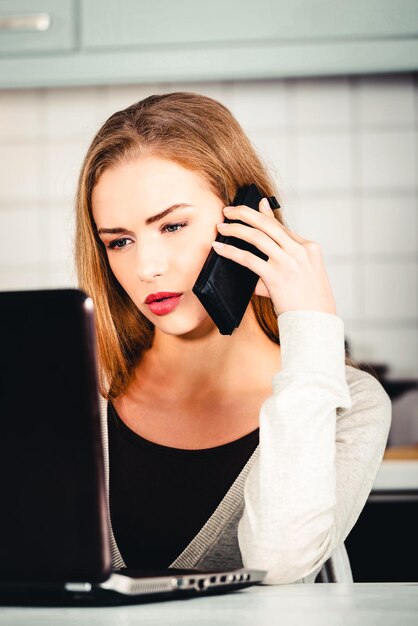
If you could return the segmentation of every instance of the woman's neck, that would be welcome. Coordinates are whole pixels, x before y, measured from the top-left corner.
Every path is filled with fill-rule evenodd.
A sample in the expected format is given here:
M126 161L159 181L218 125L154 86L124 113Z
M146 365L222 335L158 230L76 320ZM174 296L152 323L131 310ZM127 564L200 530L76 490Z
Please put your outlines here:
M145 391L152 393L163 392L165 397L172 395L179 402L193 396L194 401L210 398L211 394L220 394L241 391L243 384L247 390L271 383L271 374L280 369L280 347L269 339L260 327L250 305L240 325L231 336L221 335L216 327L211 324L207 330L194 337L172 336L156 332L152 346L143 356L138 366L131 390Z
M272 391L272 378L280 369L280 346L269 339L261 329L249 307L243 321L231 336L223 336L213 327L194 339L182 337L156 334L152 347L144 355L136 369L134 378L124 393L113 401L118 414L128 427L139 435L162 445L181 448L200 449L222 445L248 434L258 427L260 406Z

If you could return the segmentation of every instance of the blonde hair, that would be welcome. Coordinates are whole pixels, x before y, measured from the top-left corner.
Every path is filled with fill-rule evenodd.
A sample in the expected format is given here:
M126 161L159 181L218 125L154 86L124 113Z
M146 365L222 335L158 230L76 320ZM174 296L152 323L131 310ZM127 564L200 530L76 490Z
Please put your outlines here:
M113 275L109 265L105 248L97 233L92 213L92 191L100 176L106 169L144 155L151 155L167 158L204 176L214 193L227 205L231 203L239 187L254 182L264 197L278 194L271 179L248 138L235 118L226 107L214 99L191 92L177 92L150 96L112 115L103 125L94 137L83 162L77 187L75 256L79 287L92 298L95 306L97 341L101 379L100 390L105 399L115 398L124 391L132 379L135 367L144 351L152 345L154 326L138 309ZM280 343L277 319L270 299L253 295L251 300L258 324L274 343ZM275 211L276 219L284 224L280 211Z

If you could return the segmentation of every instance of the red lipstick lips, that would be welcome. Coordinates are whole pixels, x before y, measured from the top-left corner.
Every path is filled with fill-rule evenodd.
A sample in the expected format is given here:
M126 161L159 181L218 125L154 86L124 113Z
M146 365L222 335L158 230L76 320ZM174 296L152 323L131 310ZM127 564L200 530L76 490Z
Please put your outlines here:
M147 296L145 303L148 304L157 300L160 300L168 298L175 297L182 295L181 293L165 292L157 292Z
M147 305L151 312L157 315L163 315L171 312L178 304L183 294L182 293L164 292L159 292L152 294L148 295L145 301Z

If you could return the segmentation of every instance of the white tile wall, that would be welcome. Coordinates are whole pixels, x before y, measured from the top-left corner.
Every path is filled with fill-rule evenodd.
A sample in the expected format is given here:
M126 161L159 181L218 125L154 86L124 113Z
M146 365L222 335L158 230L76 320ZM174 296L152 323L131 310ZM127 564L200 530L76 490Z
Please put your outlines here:
M314 81L297 80L292 82L292 87L289 91L291 103L290 112L290 123L297 129L346 129L351 127L351 91L350 80L343 78L336 79L330 78L319 78Z
M67 210L65 206L61 207L52 205L48 209L45 218L43 226L45 230L47 263L51 266L55 267L60 264L72 264L73 255L72 248L73 244L74 220L73 214Z
M357 303L355 296L355 266L348 262L337 264L327 263L327 272L332 288L337 305L337 313L344 319L352 319L358 317Z
M30 203L37 202L42 195L42 188L47 182L44 177L43 164L45 157L45 144L31 141L9 139L0 141L0 200L2 206L15 205L15 203Z
M378 263L364 262L364 315L367 320L384 320L389 321L393 319L412 321L418 319L418 267L416 261L405 262L392 261Z
M0 267L8 267L16 266L21 268L30 265L35 265L41 263L41 216L38 207L35 203L24 208L19 207L11 208L6 208L0 211L0 230L1 234L0 257Z
M66 139L73 140L79 138L93 137L97 129L97 122L101 113L100 100L100 88L92 87L94 88L59 88L51 89L46 91L45 105L45 133L47 138L53 141L61 139Z
M373 76L361 77L356 80L357 84L354 97L358 100L358 115L355 123L360 126L385 128L392 125L399 127L405 126L408 130L416 123L415 100L415 79L413 74L401 76Z
M299 131L294 135L295 147L298 155L297 166L297 177L296 182L298 190L309 195L328 191L341 191L346 194L350 191L352 184L351 157L351 135L349 131L336 131L332 132L318 131L313 132L305 131Z
M418 215L416 194L408 193L404 195L398 194L379 196L368 196L363 203L363 251L369 255L391 255L395 256L406 255L412 258L418 249Z
M239 82L231 84L230 91L231 95L229 103L225 103L236 117L246 132L251 136L256 130L264 130L269 132L273 132L286 129L289 123L288 105L287 101L288 97L285 81L249 81L247 82Z
M360 183L363 189L381 189L386 191L407 189L411 190L416 188L417 178L417 163L416 156L417 134L412 127L408 130L379 130L362 132L360 138L360 157L362 162Z
M45 180L42 192L44 197L52 203L57 203L61 205L65 203L70 207L75 196L76 183L83 159L89 144L89 139L84 138L47 142L45 150Z
M0 289L10 289L76 286L72 254L73 236L73 207L76 181L84 154L95 132L111 113L151 94L182 90L204 93L221 101L235 114L269 168L276 182L288 225L303 236L320 243L337 302L338 311L345 323L354 359L389 363L394 374L418 374L418 77L414 74L227 82L167 83L86 88L13 90L0 92L0 231L3 235L0 250Z
M0 99L0 134L2 141L10 139L15 140L20 138L27 141L40 138L45 135L45 123L46 119L44 103L44 91L40 90L31 90L27 89L22 92L12 91L2 91ZM4 162L2 158L2 166Z
M395 375L410 374L415 376L418 369L418 334L416 330L416 325L411 327L404 327L400 324L395 327L389 326L374 327L368 326L363 329L353 328L348 322L346 330L352 353L356 360L377 363L385 363L391 365L391 372Z
M303 237L315 241L320 244L325 257L334 260L346 260L352 257L355 249L355 227L354 200L346 195L337 195L329 197L317 198L315 194L310 197L294 198L285 215L289 227Z
M258 130L251 133L251 141L253 146L263 161L275 181L280 192L279 194L282 199L288 197L287 201L283 203L283 208L287 203L288 199L294 196L294 192L296 188L296 159L292 158L292 145L287 132L279 131L264 131Z

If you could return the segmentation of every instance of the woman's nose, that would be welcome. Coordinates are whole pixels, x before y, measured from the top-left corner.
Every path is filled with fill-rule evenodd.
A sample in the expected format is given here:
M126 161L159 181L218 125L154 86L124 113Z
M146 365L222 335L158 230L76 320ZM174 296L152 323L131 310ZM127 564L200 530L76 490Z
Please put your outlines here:
M156 277L165 274L168 268L168 261L166 251L154 241L150 240L146 242L145 241L139 242L136 262L136 272L139 279L144 282L151 282Z

